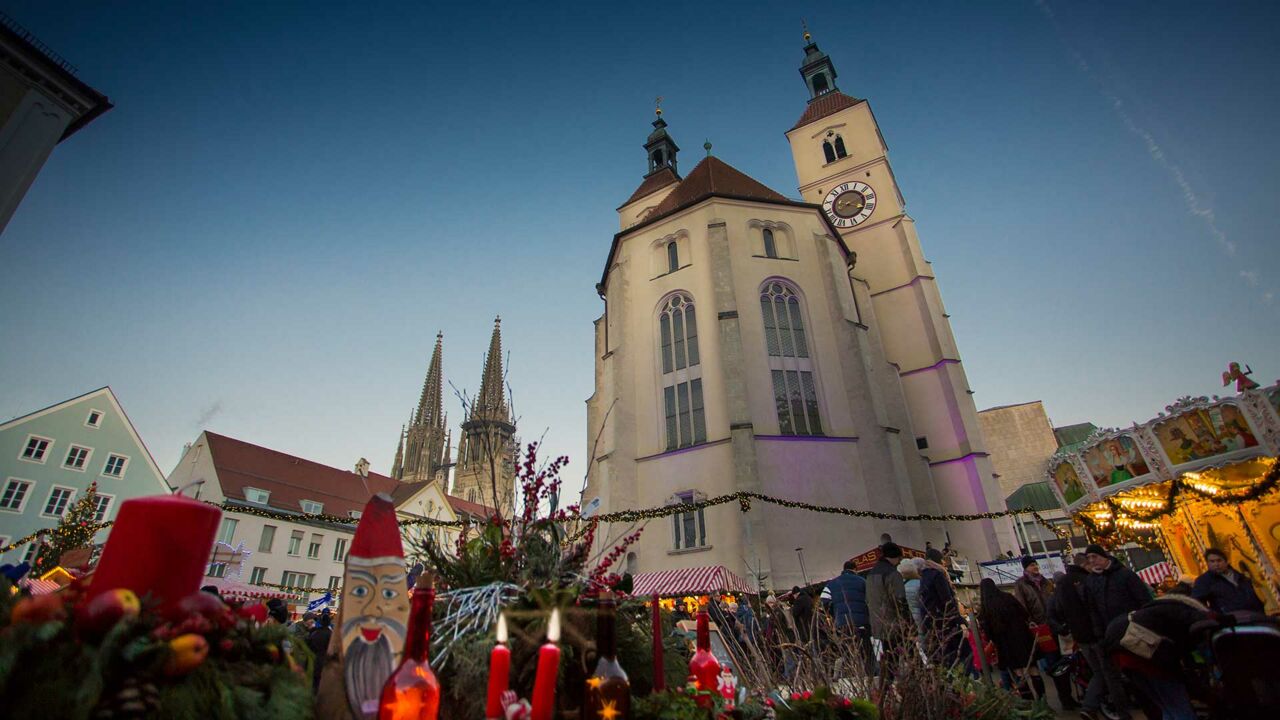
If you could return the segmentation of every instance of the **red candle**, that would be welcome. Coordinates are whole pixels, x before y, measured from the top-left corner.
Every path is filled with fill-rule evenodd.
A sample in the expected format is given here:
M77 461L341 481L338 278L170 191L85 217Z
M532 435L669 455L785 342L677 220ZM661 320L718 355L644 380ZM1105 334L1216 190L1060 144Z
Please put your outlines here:
M491 652L489 677L487 693L486 718L490 720L501 720L505 717L501 699L502 694L509 688L510 649L506 647L507 637L507 628L504 615L500 614L497 629L497 642Z
M122 503L92 579L86 600L109 590L126 587L141 597L149 594L158 603L160 613L173 608L181 599L199 590L207 567L222 512L215 506L179 495L165 495L130 499Z
M690 662L690 673L694 676L699 691L716 692L721 668L719 663L710 650L709 619L708 613L704 610L699 612L697 616L697 641L696 650ZM698 700L700 705L709 702L705 696L700 696Z
M665 691L664 662L663 643L664 637L661 618L660 597L654 594L652 601L652 627L653 637L652 646L654 670L653 689L656 693Z
M547 633L547 643L540 648L532 702L531 720L551 720L555 703L555 693L560 651L556 643L559 639L560 625L558 609L554 609L549 621Z

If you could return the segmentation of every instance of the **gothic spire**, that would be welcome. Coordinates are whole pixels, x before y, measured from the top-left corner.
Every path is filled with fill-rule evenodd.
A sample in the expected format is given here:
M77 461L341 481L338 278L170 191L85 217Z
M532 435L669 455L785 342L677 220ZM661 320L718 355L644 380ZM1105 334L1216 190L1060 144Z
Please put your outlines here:
M480 388L474 400L473 419L490 419L508 422L509 418L505 395L505 379L503 370L500 317L495 319L494 328L485 362Z
M402 429L399 438L390 476L395 479L400 479L403 473L403 469L405 426L402 425Z
M442 406L442 333L438 331L435 346L423 387L422 393L417 411L417 422L432 427L443 427Z

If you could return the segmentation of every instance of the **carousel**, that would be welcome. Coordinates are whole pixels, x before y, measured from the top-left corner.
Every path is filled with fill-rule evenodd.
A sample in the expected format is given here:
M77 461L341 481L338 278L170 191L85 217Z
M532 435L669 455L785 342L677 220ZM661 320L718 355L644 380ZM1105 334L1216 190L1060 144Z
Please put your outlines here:
M1065 509L1090 539L1115 548L1130 543L1162 551L1179 574L1198 575L1206 570L1203 554L1208 547L1225 551L1233 568L1250 577L1272 614L1280 612L1280 468L1280 383L1260 388L1233 362L1223 377L1225 385L1236 381L1237 395L1226 397L1185 397L1166 407L1157 417L1126 429L1100 429L1082 443L1061 449L1050 461L1048 472L1051 486Z

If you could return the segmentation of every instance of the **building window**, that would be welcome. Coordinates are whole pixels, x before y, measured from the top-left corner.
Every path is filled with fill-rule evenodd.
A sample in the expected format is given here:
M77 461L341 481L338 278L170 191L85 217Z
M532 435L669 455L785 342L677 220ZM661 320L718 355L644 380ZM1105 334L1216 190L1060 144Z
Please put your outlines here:
M676 293L665 302L659 317L661 360L665 422L666 448L670 450L706 442L706 434L695 306L687 296Z
M0 497L0 509L9 511L22 512L29 491L33 484L32 482L18 479L9 478Z
M224 518L218 534L218 542L224 543L230 545L232 542L236 528L238 524L238 519L228 517Z
M67 456L64 462L64 467L68 469L79 471L83 471L93 449L76 445L72 445L69 449Z
M98 494L95 497L94 522L101 523L105 521L109 513L111 504L114 498L110 495Z
M771 258L776 258L778 257L774 234L771 229L765 228L762 233L763 237L763 247L765 256Z
M346 538L336 538L333 556L333 562L344 562L346 558L348 542Z
M322 536L318 534L313 534L311 537L311 541L308 547L307 557L311 559L319 559L322 542Z
M268 569L264 567L254 567L251 572L249 583L257 585L262 583L265 579L265 575Z
M309 589L312 588L314 581L314 574L288 571L282 572L282 579L281 584L290 587L296 587Z
M916 440L917 449L921 450L928 449L929 445L926 436L918 436Z
M112 452L108 457L102 472L103 476L118 477L122 477L129 458Z
M43 464L46 458L47 452L53 441L52 439L31 435L28 438L20 459Z
M674 549L679 550L706 547L706 537L705 512L703 508L691 508L687 511L679 513L673 516L673 531ZM693 506L697 498L692 490L675 495L673 504Z
M824 140L822 144L825 161L828 163L834 162L836 158L834 147L829 140Z
M0 547L8 546L10 539L8 536L0 535ZM3 558L4 553L0 553L0 558Z
M271 553L277 526L265 525L262 530L258 551L265 553Z
M770 281L760 294L769 363L781 435L822 435L813 365L807 345L802 310L798 295L789 285L776 281Z
M836 158L843 158L847 156L845 145L841 136L837 135L834 141L834 147Z
M348 511L348 517L354 520L359 520L362 516L362 511L354 510L350 510L352 511Z
M29 542L22 556L21 562L34 563L40 543L36 542Z
M255 488L246 487L244 490L246 501L253 504L267 505L270 494L269 491Z
M92 408L89 412L85 422L86 427L92 428L96 429L100 427L103 415L101 411Z
M312 500L301 500L300 503L303 512L307 514L321 514L323 511L323 504Z
M51 491L42 514L51 517L62 517L74 493L74 489L70 488L55 486Z
M223 562L211 562L205 576L211 577L222 578L225 576L226 566L227 564Z
M301 547L304 536L304 531L293 531L290 538L288 548L287 554L291 556L299 556L301 551Z
M330 592L336 594L340 585L341 581L341 576L330 576L329 582L327 587Z
M674 272L680 268L678 243L675 241L670 241L667 246L668 272Z

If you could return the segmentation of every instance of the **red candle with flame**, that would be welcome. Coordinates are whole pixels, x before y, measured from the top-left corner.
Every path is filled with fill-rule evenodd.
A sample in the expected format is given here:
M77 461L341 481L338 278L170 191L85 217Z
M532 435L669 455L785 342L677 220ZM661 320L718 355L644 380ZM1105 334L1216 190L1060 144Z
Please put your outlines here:
M440 684L429 663L429 653L433 606L435 598L434 580L430 573L424 572L417 579L411 601L410 615L402 661L383 686L379 705L378 720L436 720L440 702Z
M485 717L490 720L502 720L504 716L504 709L502 705L501 696L509 687L509 673L511 653L507 645L507 628L504 615L500 615L497 628L497 642L491 652L489 677L488 681L486 711Z
M555 694L559 660L561 652L557 645L560 632L559 611L554 609L550 618L547 631L547 643L540 648L532 702L531 720L551 720L555 704Z
M704 610L699 612L697 616L697 630L696 649L689 666L691 675L695 678L698 690L709 692L716 692L718 685L718 681L721 669L719 663L710 650L709 619L708 613ZM699 696L699 704L703 704L705 696Z
M209 562L214 540L222 513L216 506L179 495L164 495L130 499L122 503L91 582L85 602L104 592L119 588L128 588L141 597L148 595L157 602L161 613L172 610L181 599L199 590Z

